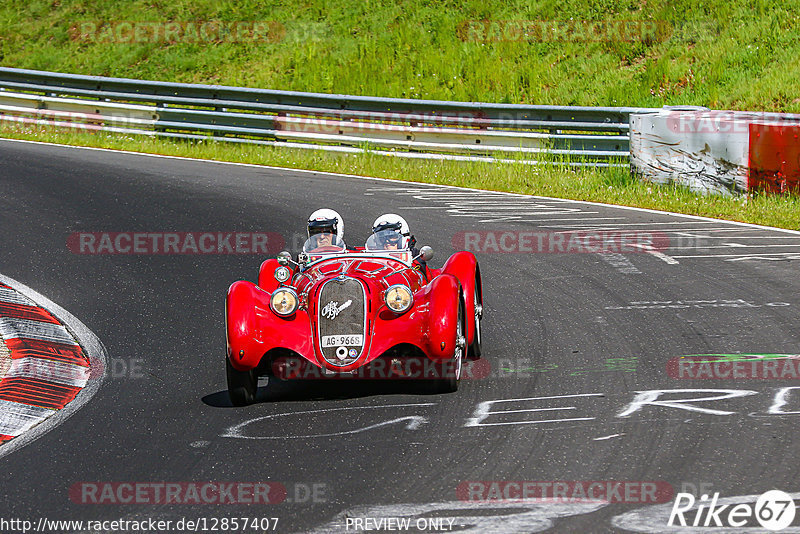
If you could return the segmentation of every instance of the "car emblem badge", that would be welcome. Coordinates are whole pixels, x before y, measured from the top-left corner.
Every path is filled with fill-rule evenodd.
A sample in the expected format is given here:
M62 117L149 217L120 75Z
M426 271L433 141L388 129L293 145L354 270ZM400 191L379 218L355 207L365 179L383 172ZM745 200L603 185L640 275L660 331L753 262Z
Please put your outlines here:
M339 306L338 302L332 301L325 305L321 313L324 317L330 320L334 320L343 310L347 308L352 304L352 300L348 300Z
M355 358L356 357L358 353L356 349L350 349L349 351L349 355L351 358Z

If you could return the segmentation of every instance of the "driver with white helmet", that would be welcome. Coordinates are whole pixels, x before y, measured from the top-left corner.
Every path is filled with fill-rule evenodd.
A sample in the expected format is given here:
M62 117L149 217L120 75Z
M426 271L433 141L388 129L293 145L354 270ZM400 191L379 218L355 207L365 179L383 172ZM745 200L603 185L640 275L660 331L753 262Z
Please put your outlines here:
M314 238L316 242L314 244L316 248L330 246L338 246L344 249L344 222L341 216L335 211L331 209L324 208L314 211L309 217L307 223L307 231L309 239Z

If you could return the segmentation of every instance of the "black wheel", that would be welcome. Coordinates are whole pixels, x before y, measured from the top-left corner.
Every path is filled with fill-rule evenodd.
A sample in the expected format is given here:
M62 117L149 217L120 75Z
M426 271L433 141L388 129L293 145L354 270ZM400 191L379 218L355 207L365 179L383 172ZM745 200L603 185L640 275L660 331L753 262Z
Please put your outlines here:
M441 393L446 393L457 392L462 370L462 365L466 355L466 325L465 308L463 302L463 298L459 297L458 313L458 319L456 331L456 348L452 360L446 364L440 367L443 377L435 380L436 390Z
M483 313L482 298L482 290L479 270L478 272L476 270L474 296L474 330L475 334L469 348L468 355L469 359L479 359L482 353L481 336L481 322Z
M230 399L234 406L245 406L253 403L255 399L258 383L258 379L254 370L248 371L237 371L231 364L228 358L226 358L226 370L228 390Z

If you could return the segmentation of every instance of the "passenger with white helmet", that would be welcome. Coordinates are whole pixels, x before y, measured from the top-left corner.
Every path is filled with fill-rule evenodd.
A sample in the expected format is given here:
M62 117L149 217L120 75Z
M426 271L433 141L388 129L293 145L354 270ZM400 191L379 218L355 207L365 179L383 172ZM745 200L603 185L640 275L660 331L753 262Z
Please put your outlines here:
M314 211L309 217L307 223L307 231L309 239L306 246L310 248L317 248L334 246L344 249L344 222L341 216L337 212L331 209L324 208Z
M409 226L404 218L396 214L389 213L379 216L373 223L373 233L367 242L366 249L381 250L409 250L414 258L421 252L415 247L416 239L410 232ZM420 271L427 277L427 266L425 262L418 258L413 262L418 266Z
M398 215L389 213L380 216L374 221L372 229L373 235L371 238L374 244L379 248L385 250L404 250L409 248L413 245L410 241L414 238L410 235L409 227L404 218Z

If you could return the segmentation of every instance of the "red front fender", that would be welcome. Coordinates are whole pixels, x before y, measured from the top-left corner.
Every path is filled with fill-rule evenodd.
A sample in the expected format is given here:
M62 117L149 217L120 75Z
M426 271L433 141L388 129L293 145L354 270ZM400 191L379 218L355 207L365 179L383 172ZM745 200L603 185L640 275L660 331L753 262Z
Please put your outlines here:
M474 318L475 316L475 298L474 300L476 282L475 281L478 270L478 262L473 252L461 251L453 254L447 261L442 268L442 273L449 273L456 277L461 283L464 295L465 305L465 309L467 320L467 344L469 345L473 343L475 332ZM480 303L480 294L478 299Z
M426 339L426 352L429 357L440 359L451 359L456 348L456 334L458 317L457 313L458 308L460 284L456 277L448 274L442 274L434 279L426 288L429 311L428 335Z
M232 366L238 370L246 371L257 367L264 354L272 348L281 347L303 354L313 354L310 321L306 310L299 310L287 318L280 317L271 311L269 304L270 294L248 281L238 281L230 286L226 300L226 320L227 350Z

